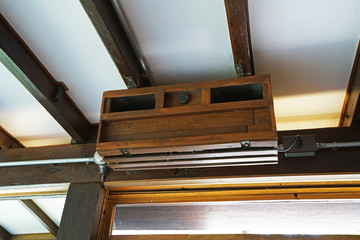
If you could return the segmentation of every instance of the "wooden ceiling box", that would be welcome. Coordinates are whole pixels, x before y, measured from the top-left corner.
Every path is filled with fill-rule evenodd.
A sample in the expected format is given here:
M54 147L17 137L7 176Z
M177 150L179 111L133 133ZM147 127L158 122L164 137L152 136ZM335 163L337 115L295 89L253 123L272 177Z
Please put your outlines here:
M97 151L105 160L109 166L117 170L132 170L211 167L268 164L277 164L277 135L274 114L270 78L269 74L250 77L173 85L123 90L104 92L97 145Z

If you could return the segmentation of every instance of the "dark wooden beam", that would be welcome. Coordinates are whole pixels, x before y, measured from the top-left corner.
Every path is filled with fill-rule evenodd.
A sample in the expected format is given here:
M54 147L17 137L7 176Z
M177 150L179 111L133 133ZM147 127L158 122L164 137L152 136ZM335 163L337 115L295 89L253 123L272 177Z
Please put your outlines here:
M61 183L84 182L90 182L99 181L99 167L95 164L76 163L78 164L42 165L17 167L0 167L0 186L19 185L27 185L47 183ZM0 150L0 162L35 160L57 159L64 158L81 158L92 157L95 152L95 144L77 144L73 145L65 145L45 147L22 148L14 149Z
M99 167L95 164L75 163L77 164L69 164L47 165L26 166L18 167L0 167L0 186L32 185L42 184L59 183L76 183L91 182L100 181L99 171Z
M99 226L103 203L105 195L105 191L101 184L102 183L88 183L84 184L72 184L69 189L65 204L57 239L59 240L63 239L66 240L70 239L87 240L97 239L97 234Z
M360 126L360 83L360 41L359 41L352 69L344 102L341 116L339 126L342 127L350 127Z
M253 61L251 41L250 32L249 20L248 7L248 0L225 0L225 4L227 13L229 29L231 42L233 51L233 55L235 64L242 64L243 71L245 76L253 75L255 74Z
M87 141L90 124L67 94L65 91L61 98L54 99L54 97L56 90L61 84L55 81L53 77L31 51L2 15L0 15L0 30L1 34L0 41L0 60L14 75L24 86L54 118L77 143L83 143Z
M360 148L342 148L340 149L331 149L319 150L314 157L285 158L283 153L279 153L279 163L276 165L252 166L213 168L155 170L114 172L109 170L104 180L108 182L113 181L173 179L182 179L186 178L190 179L201 178L218 178L240 176L262 176L285 175L308 175L329 174L360 173ZM0 186L59 183L94 182L99 180L99 167L95 164L79 164L46 165L0 168ZM12 149L0 151L0 160L4 162L9 161L13 161L18 159L25 160L50 159L64 157L85 157L92 156L95 151L95 144L89 145L72 145L52 147L45 147L25 149ZM283 136L307 135L314 134L317 142L339 142L360 141L360 128L329 128L327 129L318 129L278 132L280 143Z
M3 240L10 240L12 236L7 230L0 225L0 239Z
M140 63L140 61L136 55L135 52L117 15L114 8L109 0L80 0L83 6L109 53L126 84L130 88L134 87L132 82L128 82L128 77L133 77L137 87L149 86L150 84Z
M21 148L24 147L20 142L8 133L5 129L0 126L0 150L5 149L17 148Z
M29 211L50 233L56 237L57 236L58 228L58 227L46 213L32 200L20 200L20 202L25 208L29 210Z
M41 147L36 147L13 149L8 149L0 151L0 162L22 161L31 160L42 160L51 159L74 158L79 158L92 157L96 150L95 144L75 144L73 145L64 145Z

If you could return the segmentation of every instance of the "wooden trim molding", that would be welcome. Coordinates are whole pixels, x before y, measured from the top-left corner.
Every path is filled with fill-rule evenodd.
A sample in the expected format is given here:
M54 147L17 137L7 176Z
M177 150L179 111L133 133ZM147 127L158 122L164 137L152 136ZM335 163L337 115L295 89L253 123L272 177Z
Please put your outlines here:
M346 93L339 125L341 127L353 127L360 126L360 99L359 101L360 93L360 39L359 41L352 69Z

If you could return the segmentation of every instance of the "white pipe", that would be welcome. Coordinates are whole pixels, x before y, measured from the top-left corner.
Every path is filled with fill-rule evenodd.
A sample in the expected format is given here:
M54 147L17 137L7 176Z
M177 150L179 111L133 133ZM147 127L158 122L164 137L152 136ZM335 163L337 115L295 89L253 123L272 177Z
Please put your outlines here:
M9 167L22 166L37 165L56 164L78 163L90 163L94 162L93 156L89 158L77 158L59 159L39 160L20 161L4 162L0 162L0 167Z

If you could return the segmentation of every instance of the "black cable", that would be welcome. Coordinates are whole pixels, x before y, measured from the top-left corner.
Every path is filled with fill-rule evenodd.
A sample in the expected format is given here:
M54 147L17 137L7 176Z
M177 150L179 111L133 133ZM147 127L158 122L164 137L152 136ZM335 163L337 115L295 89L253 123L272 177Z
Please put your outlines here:
M299 139L299 135L296 135L296 136L288 148L283 150L278 150L278 152L283 153L288 152L290 149L291 151L291 149Z

